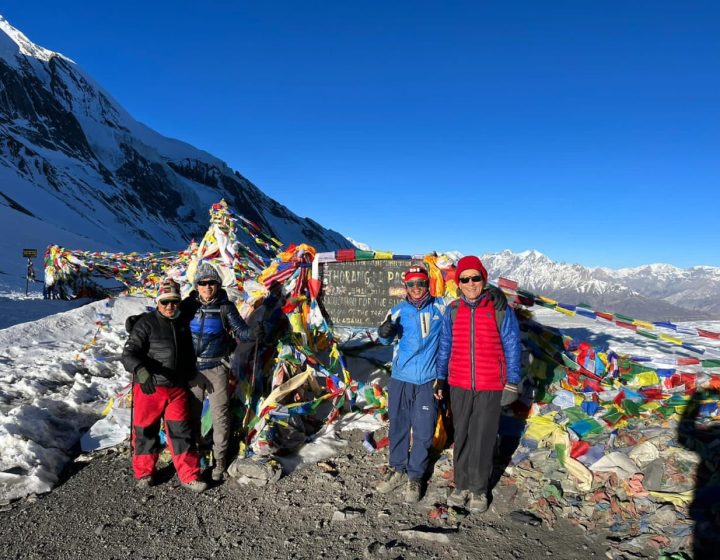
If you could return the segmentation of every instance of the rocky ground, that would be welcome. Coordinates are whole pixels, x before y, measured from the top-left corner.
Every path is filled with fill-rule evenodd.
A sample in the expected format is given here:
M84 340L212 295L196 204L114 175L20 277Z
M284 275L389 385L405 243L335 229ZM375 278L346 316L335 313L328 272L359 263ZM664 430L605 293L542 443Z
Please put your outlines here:
M298 469L274 483L261 487L240 484L230 478L198 496L181 487L170 466L161 472L161 483L147 490L135 489L128 449L113 450L93 456L89 462L76 462L64 483L48 494L6 505L0 513L0 543L3 559L58 559L169 558L198 559L221 558L474 558L495 559L518 558L592 559L605 556L604 535L587 534L564 519L550 529L516 513L524 510L521 498L513 498L513 488L500 483L495 489L493 503L486 514L468 514L461 510L446 511L436 508L450 492L443 474L450 468L447 459L441 456L422 502L411 506L403 503L401 494L379 495L374 489L387 459L386 451L370 454L363 448L361 432L344 433L349 442L342 455Z

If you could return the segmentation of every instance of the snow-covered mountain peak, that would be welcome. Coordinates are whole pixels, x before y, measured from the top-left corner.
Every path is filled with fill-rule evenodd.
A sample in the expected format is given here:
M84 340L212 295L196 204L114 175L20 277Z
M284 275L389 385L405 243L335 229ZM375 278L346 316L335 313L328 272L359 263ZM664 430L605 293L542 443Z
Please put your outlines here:
M76 249L128 251L176 250L185 248L190 240L206 231L208 207L222 199L266 233L286 243L308 243L323 251L349 247L348 240L308 218L300 218L217 158L182 141L168 138L135 120L116 100L70 59L36 45L3 18L0 22L0 73L2 80L0 103L0 256L0 273L10 274L1 278L20 278L25 264L16 257L24 246L40 250L53 243ZM241 232L241 241L252 244L250 237Z
M522 288L572 304L587 303L601 310L616 311L644 319L658 320L663 319L684 320L720 317L720 267L697 267L681 269L668 264L658 263L631 268L616 269L606 268L587 268L581 265L555 262L542 253L532 250L516 253L506 250L498 253L490 253L481 256L491 278L505 277L517 281Z
M350 237L345 236L347 237L345 238L356 248L363 251L372 251L371 247L368 245L364 243L355 240Z
M539 251L533 249L531 250L527 250L517 254L518 257L525 259L529 259L542 260L544 259L549 260L549 258L545 255ZM501 253L513 255L513 253L508 248Z
M45 62L56 56L62 56L60 54L37 45L31 41L20 31L14 27L0 14L0 57L9 58L7 54L15 54L19 53L26 56L32 57ZM67 61L71 60L63 56Z

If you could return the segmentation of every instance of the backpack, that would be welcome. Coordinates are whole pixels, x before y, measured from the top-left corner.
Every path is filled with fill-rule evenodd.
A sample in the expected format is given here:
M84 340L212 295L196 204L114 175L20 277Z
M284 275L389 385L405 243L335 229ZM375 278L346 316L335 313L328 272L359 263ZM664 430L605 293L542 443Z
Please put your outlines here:
M125 325L125 329L127 333L131 333L132 330L137 322L144 314L144 313L141 314L129 316L126 318Z
M505 314L507 309L507 304L502 310L495 309L495 313L496 325L498 333L501 333L501 329ZM449 304L451 325L453 324L457 315L458 307L460 299L455 299Z

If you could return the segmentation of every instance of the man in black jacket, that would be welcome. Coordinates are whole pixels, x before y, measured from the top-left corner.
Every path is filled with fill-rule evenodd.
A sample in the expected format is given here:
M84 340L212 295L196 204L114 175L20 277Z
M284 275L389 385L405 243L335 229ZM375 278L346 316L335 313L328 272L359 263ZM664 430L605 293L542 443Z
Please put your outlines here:
M134 445L133 466L138 487L147 488L153 484L153 476L160 448L159 432L161 419L164 421L168 444L178 476L183 486L195 492L202 492L207 489L207 484L200 480L199 456L192 436L190 417L188 382L195 372L195 357L188 322L179 320L180 289L178 284L171 279L164 279L160 286L157 298L157 309L140 316L133 326L123 351L122 362L127 371L134 375L132 436Z

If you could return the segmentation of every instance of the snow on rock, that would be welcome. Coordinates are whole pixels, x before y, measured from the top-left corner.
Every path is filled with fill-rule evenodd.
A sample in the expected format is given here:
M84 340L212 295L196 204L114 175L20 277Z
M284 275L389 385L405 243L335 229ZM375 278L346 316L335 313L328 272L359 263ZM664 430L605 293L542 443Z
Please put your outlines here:
M120 361L122 349L127 337L124 326L126 317L145 311L152 300L125 296L70 308L88 302L57 302L25 297L17 293L0 294L0 318L8 308L17 323L0 330L0 504L26 496L50 491L57 483L61 472L77 453L78 442L86 431L98 421L110 398L118 394L131 380ZM286 472L337 454L347 443L338 435L342 430L357 429L374 431L380 424L373 415L348 415L316 435L312 444L304 446L298 454L284 457L282 462ZM93 448L118 442L126 437L129 417L123 417L123 429L101 423L85 442ZM384 382L384 375L367 361L350 358L349 362L355 379L365 383ZM388 353L388 349L384 347L375 351ZM47 315L41 318L43 308ZM389 354L382 359L390 360Z
M109 399L128 383L129 377L118 360L125 340L124 323L126 316L144 311L148 299L126 298L96 302L29 322L25 322L0 330L0 502L5 502L34 493L47 492L55 485L62 470L71 459L82 432L94 423ZM39 314L38 305L44 305L49 313L58 310L58 304L72 303L37 300L19 300L6 296L0 298L0 316L5 308L11 308L16 319L24 305L29 317ZM84 349L94 338L97 342L89 348ZM98 322L106 325L98 332Z

